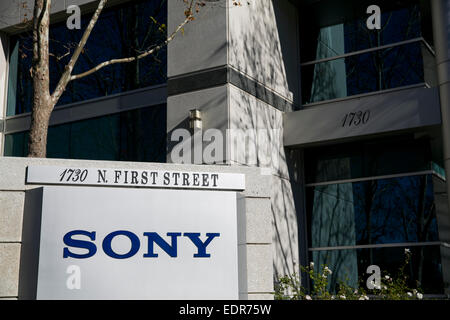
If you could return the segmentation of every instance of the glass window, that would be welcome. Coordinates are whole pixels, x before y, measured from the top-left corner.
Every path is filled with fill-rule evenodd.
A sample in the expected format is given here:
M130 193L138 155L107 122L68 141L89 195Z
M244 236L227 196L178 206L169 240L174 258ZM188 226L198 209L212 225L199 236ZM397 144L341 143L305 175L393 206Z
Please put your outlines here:
M348 246L378 244L439 241L433 191L432 174L385 179L378 179L349 183L332 184L307 187L309 238L310 248Z
M163 42L166 34L165 27L167 23L167 4L166 0L155 1L151 0L140 0L104 10L101 14L75 66L73 74L77 74L88 70L105 61L115 58L134 56L144 51L155 44ZM86 77L70 82L57 105L62 105L158 84L166 82L167 74L167 68L166 47L158 52L136 62L116 64L104 68ZM10 67L7 116L31 111L32 81L30 74L32 55L32 36L30 31L11 38ZM65 23L53 24L50 29L50 86L53 91L75 47L78 43L91 17L91 13L83 16L80 30L68 30Z
M410 135L399 136L351 143L305 149L305 174L307 183L305 188L308 237L308 245L311 259L318 267L325 263L333 271L330 289L335 291L337 282L344 281L355 287L359 284L365 287L360 281L367 278L366 271L368 266L375 264L394 277L397 271L404 263L404 249L409 248L413 254L407 272L410 278L412 287L416 287L416 280L425 293L443 293L440 246L433 180L433 167L429 140L425 138L415 139Z
M422 5L420 1L381 1L377 3L381 9L381 30L369 30L365 24L369 15L365 11L371 3L364 1L333 2L324 0L302 7L300 11L300 40L302 68L302 103L306 104L412 85L426 83L431 86L435 83L434 68L428 68L430 58L433 54L423 37L428 34L429 24L427 6ZM414 42L402 43L409 40ZM381 47L391 45L387 48ZM362 50L370 51L358 52Z
M430 147L429 140L425 138L421 139L415 139L407 135L407 136L390 137L389 139L379 139L360 142L339 144L332 145L307 149L305 153L305 164L307 169L305 173L307 183L315 183L348 179L414 172L422 171L431 169L432 153Z
M392 89L424 82L424 69L422 51L424 45L420 41L390 48L319 63L303 66L302 71L303 86L302 90L304 103L311 103L339 98L382 90Z
M336 291L338 283L342 281L355 288L359 285L366 288L366 281L369 276L366 272L368 266L373 265L379 266L383 276L388 273L392 278L396 276L406 260L405 249L411 250L411 259L405 269L405 274L409 280L408 286L412 288L419 288L427 294L441 294L444 292L443 283L441 258L439 245L430 245L428 246L394 247L333 250L319 251L310 251L310 260L314 262L315 266L326 264L333 272L330 276L328 289L332 292Z
M373 3L369 1L356 0L343 2L329 1L322 1L300 8L300 18L301 61L305 62L332 57L365 49L368 49L412 39L422 37L422 12L426 10L420 6L420 2L404 0L398 1L376 1L381 10L381 30L367 30L366 21L369 16L366 12L367 7Z
M432 174L394 178L307 187L307 201L310 259L318 266L325 264L333 271L329 289L335 290L338 282L343 281L356 288L362 279L367 279L366 270L369 265L378 265L382 272L395 276L400 267L404 264L404 249L409 248L413 253L411 262L406 271L410 279L410 285L416 288L416 283L427 293L443 293L443 288L439 239L432 181ZM407 245L412 243L417 243L416 247ZM373 247L363 247L368 245Z
M161 105L133 110L116 114L59 125L50 126L48 134L47 158L59 158L105 160L137 161L148 162L165 162L166 154L166 105ZM20 132L6 135L4 155L24 157L28 154L28 132Z

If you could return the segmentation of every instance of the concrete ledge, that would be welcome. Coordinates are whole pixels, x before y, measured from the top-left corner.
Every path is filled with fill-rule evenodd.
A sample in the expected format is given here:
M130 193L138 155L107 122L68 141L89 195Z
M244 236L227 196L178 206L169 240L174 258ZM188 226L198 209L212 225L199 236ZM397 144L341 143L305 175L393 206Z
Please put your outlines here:
M241 173L246 175L246 190L242 193L244 196L261 197L270 197L270 176L261 175L261 169L253 167L234 166L202 165L170 164L162 163L129 162L111 161L76 160L62 159L27 158L15 157L4 157L0 159L0 172L3 172L0 176L0 190L9 191L21 191L31 189L38 187L37 185L25 185L26 171L26 166L31 165L76 166L83 167L94 167L134 169L155 170L169 170L216 172Z

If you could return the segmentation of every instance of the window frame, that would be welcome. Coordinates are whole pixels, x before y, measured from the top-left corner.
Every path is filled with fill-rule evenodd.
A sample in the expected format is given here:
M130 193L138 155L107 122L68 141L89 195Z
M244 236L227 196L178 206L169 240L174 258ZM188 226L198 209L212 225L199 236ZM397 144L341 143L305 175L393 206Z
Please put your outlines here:
M165 104L167 104L167 80L163 83L104 96L97 97L67 104L59 105L55 106L50 119L49 127L52 126L116 114L126 111ZM6 135L27 131L29 131L31 123L31 112L27 112L13 115L7 115L10 76L11 42L11 38L17 35L16 33L6 34L1 32L2 40L5 39L7 52L6 57L6 64L4 90L4 96L2 100L0 118L0 156L4 156ZM128 4L131 0L115 1L105 7L109 9L118 8ZM94 8L91 5L82 9L82 15L92 13ZM56 25L62 22L57 13L54 22ZM168 9L166 13L168 16Z
M304 79L303 74L303 69L304 67L346 58L359 55L371 53L381 50L391 49L400 46L419 42L430 53L432 57L435 57L435 51L426 39L424 33L426 34L428 28L424 27L424 23L421 18L420 29L422 33L418 37L369 48L345 53L325 58L303 61L302 56L302 52L300 52L299 60L300 78L302 84ZM435 85L433 81L428 82L427 75L424 75L424 80L421 82L396 87L349 95L310 102L306 101L303 94L301 94L301 108L304 109L315 106L330 103L380 94L414 88L429 88ZM305 25L299 24L299 39L300 43L308 40L303 38L300 28L305 27ZM302 15L301 10L308 10L310 5L298 6L300 18ZM422 7L418 1L419 8L421 15L425 10L425 14L429 12ZM339 19L333 22L335 23L342 22L342 17ZM347 7L346 10L354 10L354 7ZM358 5L365 7L363 3L358 3ZM402 8L394 6L395 10ZM317 12L312 16L318 17ZM363 8L358 7L358 10L362 10ZM321 10L316 8L310 10ZM301 90L303 90L303 86L301 83ZM434 70L434 74L436 74L436 70ZM315 79L307 79L313 81Z
M309 215L306 213L307 207L306 189L317 186L330 185L375 180L406 177L422 175L429 175L434 176L443 181L447 179L431 168L430 170L417 171L405 173L364 177L349 179L345 179L305 184L303 189L305 205L304 207L305 213L305 225L304 229L306 233L306 262L305 266L313 262L313 252L334 251L354 250L365 249L399 248L407 249L417 247L436 247L440 248L447 245L445 241L441 240L424 242L425 241L415 242L394 242L377 244L347 245L324 247L311 247L311 245L309 237L311 233L309 218ZM425 294L426 297L443 297L445 294L433 293L431 294ZM307 281L307 286L311 286L311 281ZM439 230L439 223L437 220L438 226ZM442 256L440 256L441 262L442 260ZM302 273L305 278L306 275ZM442 277L444 277L442 272Z

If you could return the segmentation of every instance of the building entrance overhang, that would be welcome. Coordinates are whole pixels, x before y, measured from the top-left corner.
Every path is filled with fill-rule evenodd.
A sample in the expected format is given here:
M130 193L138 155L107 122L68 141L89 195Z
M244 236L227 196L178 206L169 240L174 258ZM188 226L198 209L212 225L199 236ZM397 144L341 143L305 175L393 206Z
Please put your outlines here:
M439 94L437 88L416 88L405 89L393 91L314 104L301 110L284 114L284 147L299 147L330 142L341 142L354 138L421 129L430 128L441 125Z

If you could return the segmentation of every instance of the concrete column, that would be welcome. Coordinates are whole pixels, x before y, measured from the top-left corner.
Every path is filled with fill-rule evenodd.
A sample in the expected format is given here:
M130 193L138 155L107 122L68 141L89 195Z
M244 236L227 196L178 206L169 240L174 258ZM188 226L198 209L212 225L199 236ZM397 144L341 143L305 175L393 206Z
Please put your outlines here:
M224 78L223 68L227 63L227 6L228 0L220 0L207 3L196 16L195 20L184 26L183 32L178 34L168 45L167 62L168 89L167 108L167 121L168 145L167 162L179 162L171 156L173 147L178 144L176 129L189 129L189 110L196 109L201 111L203 132L209 129L219 129L225 137L228 121L228 114L226 74ZM172 33L185 18L184 13L186 5L183 1L175 0L168 0L168 33ZM191 152L191 163L203 163L197 159L194 159L194 152ZM182 139L186 145L194 145L193 141ZM223 158L218 161L222 163L227 161Z
M172 150L179 150L171 138L176 129L187 128L190 108L202 111L203 133L212 128L221 133L224 153L215 163L233 166L250 166L262 168L262 174L268 177L270 182L270 217L273 260L273 278L299 271L298 215L303 214L296 199L300 199L303 191L302 187L293 176L290 168L297 168L283 147L283 113L293 110L300 102L298 20L296 7L289 0L263 0L243 2L242 6L234 6L231 0L218 0L207 4L197 19L185 27L183 35L178 36L168 45L168 97L167 102L168 162L176 162L172 157ZM168 31L175 29L183 15L183 2L178 0L168 0ZM256 251L252 244L244 251L249 259ZM249 269L250 276L260 273L255 269ZM269 245L265 243L260 245L266 250ZM264 292L270 289L265 285ZM204 142L203 148L210 144ZM258 214L263 214L258 208Z
M449 39L450 35L448 31L450 27L450 21L449 17L450 11L450 0L431 0L433 30L434 42L436 54L436 60L437 70L441 109L443 146L444 162L447 179L447 194L450 194L450 182L448 178L450 177L450 43ZM449 207L450 209L450 202L448 202Z
M285 275L291 275L300 271L299 265L307 262L299 256L299 247L304 243L299 243L299 224L304 213L301 201L303 189L298 176L301 175L299 160L295 152L288 152L283 146L283 114L290 111L300 103L300 89L298 19L296 7L287 0L259 0L240 7L228 7L228 65L232 72L228 91L230 136L228 143L228 162L233 165L257 166L263 168L262 173L271 177L271 213L274 281Z
M446 180L445 193L434 181L435 193L435 201L437 205L437 214L440 228L439 232L441 241L448 244L448 232L446 232L445 227L448 223L450 216L450 187L450 85L450 34L448 31L450 27L450 0L431 0L433 31L434 42L436 54L437 76L440 98L442 122L442 133L444 162L446 174ZM445 292L448 296L450 293L450 282L448 268L450 261L450 249L446 246L441 246L441 260L443 272Z
M4 127L5 123L4 121L6 114L7 93L8 65L8 39L6 35L0 33L0 156L4 155L3 154L4 144Z

